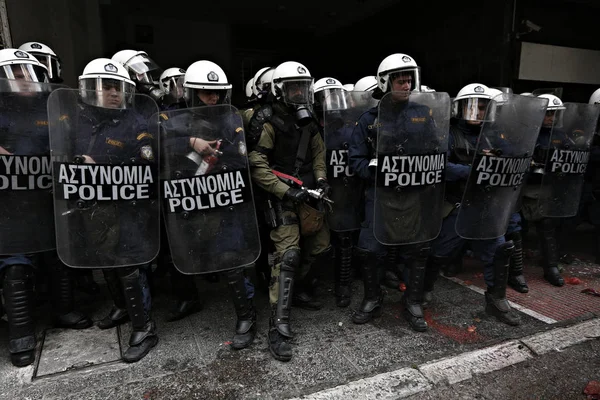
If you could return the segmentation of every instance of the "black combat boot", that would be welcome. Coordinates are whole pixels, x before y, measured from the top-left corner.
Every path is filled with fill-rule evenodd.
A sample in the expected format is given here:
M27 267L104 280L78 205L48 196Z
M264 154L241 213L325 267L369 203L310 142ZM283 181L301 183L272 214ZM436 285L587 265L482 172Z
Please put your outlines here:
M290 341L293 336L290 326L290 320L291 304L294 288L294 279L295 267L299 265L300 259L300 254L299 250L289 250L283 255L282 259L278 281L279 287L277 304L272 306L271 312L270 325L268 334L269 342L269 349L273 357L280 361L289 361L292 357L292 349Z
M244 276L242 271L238 269L237 270L229 271L227 275L228 281L228 285L230 289L237 317L236 330L231 346L235 349L242 349L248 347L254 340L256 333L256 313L252 299L248 299Z
M528 286L523 275L523 255L522 238L521 233L517 231L506 235L506 241L512 240L514 244L515 250L510 259L510 264L508 280L508 285L519 293L527 293L529 290Z
M409 270L410 276L409 283L403 297L403 302L405 307L404 312L404 316L411 326L412 329L419 332L425 332L428 327L424 317L422 305L424 292L424 281L426 273L426 258L424 257L410 258L406 265Z
M536 226L540 240L540 248L543 260L544 278L546 280L553 285L560 287L564 285L564 281L558 269L558 249L554 224L550 218L545 218L538 222Z
M324 252L312 257L308 257L305 261L308 266L308 272L302 279L296 280L292 306L313 311L319 310L323 308L323 304L315 298L315 288L320 279L321 272L331 260L332 247L328 247Z
M82 312L75 310L73 294L73 278L71 274L71 270L57 261L52 267L51 277L52 281L52 287L54 319L55 326L64 328L77 329L85 329L93 325L93 321Z
M440 271L452 262L452 257L447 257L429 256L427 260L424 281L424 288L423 301L422 305L425 306L429 305L433 300L433 292L435 283L439 276Z
M145 274L138 268L134 268L133 272L123 271L121 279L123 285L126 303L132 326L132 331L129 342L129 348L123 353L123 361L130 363L136 362L145 357L148 353L158 342L158 338L155 325L150 316L150 305L149 290Z
M203 308L199 298L197 288L193 276L189 276L185 275L176 269L174 265L170 265L169 268L171 279L173 294L177 300L175 306L171 309L167 318L167 322L172 322L180 320L191 314L198 312Z
M510 265L510 258L514 251L514 244L509 241L499 246L495 253L493 262L494 280L494 286L488 286L486 293L485 291L486 306L485 310L487 314L496 317L499 321L515 327L520 324L520 319L511 308L506 297L506 291L508 276L508 272Z
M379 282L378 277L379 260L376 254L360 249L361 269L363 277L364 289L364 297L359 309L352 315L352 321L357 324L363 324L368 322L373 318L381 316L382 311L383 295Z
M111 297L113 301L113 306L108 315L98 322L97 325L99 329L109 329L120 325L129 321L129 316L126 307L125 299L123 293L123 288L117 272L115 269L103 269L102 271Z
M402 275L398 266L399 262L400 255L399 246L387 246L387 252L385 258L384 257L383 269L380 269L379 273L381 274L380 278L380 282L385 286L392 289L399 290L401 282L401 275Z
M33 318L34 297L33 290L33 267L25 265L11 265L7 267L3 284L3 289L5 304L5 310L7 315L9 330L9 349L12 364L18 367L24 367L31 364L35 361L35 350L36 346L35 325Z
M337 253L335 269L335 285L336 305L339 307L347 307L351 304L352 263L352 257L353 253L351 233L346 232L338 234L340 243L337 249Z

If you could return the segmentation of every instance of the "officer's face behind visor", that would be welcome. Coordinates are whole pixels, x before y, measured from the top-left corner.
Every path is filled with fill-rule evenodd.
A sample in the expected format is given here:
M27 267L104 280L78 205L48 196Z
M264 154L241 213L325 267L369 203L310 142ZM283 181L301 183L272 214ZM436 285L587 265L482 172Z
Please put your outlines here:
M456 112L456 118L464 120L469 124L473 125L477 125L481 124L484 120L486 111L489 103L489 99L483 98L468 98L466 99L462 99L457 101Z
M193 96L191 96L192 104L188 105L191 107L195 107L207 105L228 104L230 98L229 94L230 90L228 89L187 89L193 91Z
M388 83L390 90L394 92L393 98L397 101L408 101L409 96L411 91L413 87L420 87L419 82L417 69L410 69L392 73L390 75Z
M127 61L126 65L131 72L131 74L135 81L143 83L152 84L158 83L162 71L156 63L146 55L141 54L133 57Z
M555 125L559 125L557 124L556 123L558 118L562 112L562 110L547 110L544 117L543 126L545 128L551 128Z
M45 68L31 64L13 64L0 67L0 78L11 80L4 82L1 89L5 91L23 93L41 92L44 86L36 83L44 83L48 82L48 78Z
M165 93L173 97L174 98L179 99L183 98L184 91L183 86L184 75L180 75L182 76L177 76L171 77L164 79L162 83L166 88Z
M313 80L311 79L290 79L282 82L282 98L285 103L291 105L310 105L314 103Z
M80 87L83 99L86 103L98 107L113 109L123 109L131 107L135 87L129 83L113 79L103 78L97 78L93 79L82 79L80 82Z

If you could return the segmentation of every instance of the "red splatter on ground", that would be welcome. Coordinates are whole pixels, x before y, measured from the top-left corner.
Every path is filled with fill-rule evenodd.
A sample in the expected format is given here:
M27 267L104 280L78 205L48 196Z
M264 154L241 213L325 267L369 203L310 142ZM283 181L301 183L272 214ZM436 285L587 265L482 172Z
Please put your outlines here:
M565 282L572 285L578 285L583 283L584 282L580 279L576 277L564 277Z
M233 343L231 341L228 341L224 342L224 345L230 345Z
M475 326L471 326L467 328L444 324L440 322L436 321L435 317L428 308L426 309L424 315L426 321L430 328L451 339L461 344L483 342L486 338L478 333Z
M580 284L567 284L562 287L555 287L543 279L543 270L538 259L525 258L524 274L529 287L529 293L523 294L517 292L510 288L507 289L507 299L513 302L557 321L562 321L578 317L590 312L596 314L600 314L600 297L581 292L586 289L600 288L600 266L596 265L575 253L581 261L568 265L564 265L563 277L569 279L578 279ZM455 277L465 282L469 281L475 286L486 290L482 272L484 266L475 259L465 258L463 271Z
M598 400L600 397L600 382L596 381L590 381L586 386L583 391L584 394L587 395L587 399L590 400Z

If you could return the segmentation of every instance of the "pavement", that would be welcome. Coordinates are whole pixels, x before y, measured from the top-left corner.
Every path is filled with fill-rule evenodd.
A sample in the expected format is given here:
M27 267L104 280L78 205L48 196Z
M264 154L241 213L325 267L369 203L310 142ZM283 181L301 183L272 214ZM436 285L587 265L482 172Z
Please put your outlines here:
M211 283L196 277L203 304L203 311L179 321L167 323L166 316L174 301L166 290L154 295L154 315L161 340L147 357L133 365L120 361L130 333L128 324L105 332L95 328L79 331L52 329L50 319L51 311L47 304L38 308L39 330L36 364L22 369L13 367L8 358L6 323L0 322L0 388L0 399L323 399L470 398L493 399L586 399L582 392L590 380L600 381L600 322L596 297L580 291L585 288L600 289L600 270L589 251L576 254L577 261L565 267L565 276L579 277L582 283L556 288L534 277L542 273L533 254L529 254L525 265L532 291L527 296L510 291L509 297L518 308L522 323L518 328L504 325L484 314L484 301L477 275L481 271L476 263L467 260L465 270L455 279L440 279L436 287L434 302L425 312L430 328L426 333L414 333L402 317L401 291L387 288L382 318L364 325L354 325L349 318L363 295L359 280L353 283L353 303L347 310L336 307L332 290L331 267L318 291L326 306L320 311L293 310L294 354L292 361L283 363L273 360L267 348L268 302L266 294L259 291L256 297L259 330L256 341L247 349L236 351L229 346L235 326L235 314L225 282ZM97 322L111 307L104 287L100 298L91 299L79 294L79 303ZM589 242L589 232L578 232L576 244ZM158 283L159 287L169 287L166 281Z

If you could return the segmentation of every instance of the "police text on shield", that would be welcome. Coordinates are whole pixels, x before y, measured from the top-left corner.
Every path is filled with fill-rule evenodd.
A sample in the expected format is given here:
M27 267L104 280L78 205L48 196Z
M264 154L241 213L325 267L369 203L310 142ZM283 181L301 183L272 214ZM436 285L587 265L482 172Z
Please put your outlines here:
M531 157L523 157L519 158L507 157L499 157L487 155L483 155L476 163L476 184L479 185L506 187L518 186L522 184L526 173L530 167L531 161Z
M232 171L224 173L196 176L191 178L171 180L167 180L163 182L163 196L166 201L168 212L172 213L184 211L188 211L205 210L235 205L245 202L244 191L247 185L243 176L242 171Z
M18 191L35 190L47 190L52 187L51 166L50 156L29 156L7 155L2 155L0 158L0 190Z
M120 165L74 164L60 163L58 170L58 183L62 185L62 192L65 200L76 199L102 201L133 200L150 199L151 189L154 179L150 165Z
M584 174L589 160L590 153L587 151L563 150L554 149L550 161L551 172L555 173L572 174Z
M385 187L392 186L408 187L411 186L427 186L441 183L443 180L443 172L445 168L445 154L438 154L407 156L384 156L377 162L381 167L380 173L383 174L383 183Z

